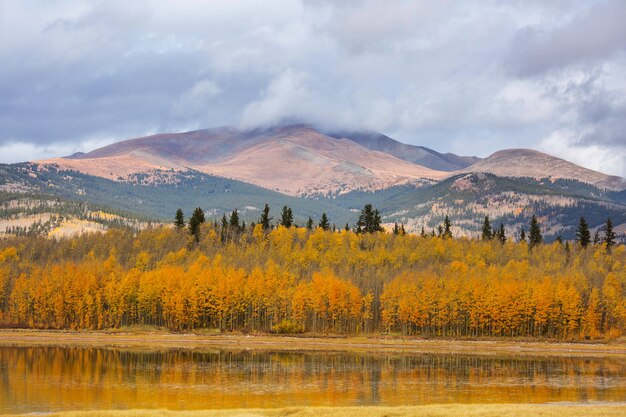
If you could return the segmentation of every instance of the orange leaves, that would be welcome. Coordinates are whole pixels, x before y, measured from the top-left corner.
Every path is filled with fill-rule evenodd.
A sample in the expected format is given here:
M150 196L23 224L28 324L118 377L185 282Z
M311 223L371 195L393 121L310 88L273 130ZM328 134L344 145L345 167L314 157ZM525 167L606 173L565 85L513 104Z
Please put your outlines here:
M314 332L396 331L433 336L505 336L574 338L617 337L626 333L626 249L619 245L609 255L603 249L583 251L574 244L568 253L562 245L542 245L529 252L526 245L455 239L441 239L408 235L399 237L388 234L362 235L344 231L337 233L292 227L264 231L260 224L225 245L216 234L209 221L198 245L188 246L187 236L172 229L156 228L137 233L115 229L101 235L86 235L55 242L31 238L0 241L0 325L55 328L105 328L139 324L159 326L179 331L207 328L249 331L270 331L279 323Z
M307 283L302 283L296 287L292 303L295 319L304 324L305 329L316 331L328 331L344 333L351 331L363 331L364 321L370 318L371 295L363 296L358 288L354 284L336 277L331 271L326 271L314 273L311 281Z
M442 272L442 276L426 271L402 274L387 284L380 298L382 323L385 329L426 335L519 336L554 336L563 338L598 337L601 333L601 307L606 313L605 331L613 329L615 334L623 333L622 312L624 301L623 289L619 286L615 275L608 274L603 288L602 303L599 290L594 287L586 304L583 293L588 287L580 284L581 276L575 274L536 277L526 261L516 262L512 260L507 264L507 268L483 268L479 263L474 267L468 267L464 262L454 261Z

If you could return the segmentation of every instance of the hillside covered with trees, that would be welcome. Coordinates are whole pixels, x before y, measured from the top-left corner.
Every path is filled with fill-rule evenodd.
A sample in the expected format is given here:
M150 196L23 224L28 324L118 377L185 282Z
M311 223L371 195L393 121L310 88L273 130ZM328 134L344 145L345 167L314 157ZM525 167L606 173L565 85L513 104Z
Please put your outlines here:
M593 242L582 218L577 242L543 243L538 223L531 222L526 241L518 242L505 236L502 228L492 228L487 217L483 223L482 239L452 238L449 220L447 216L438 233L405 234L403 225L396 225L392 233L381 231L379 212L368 205L363 209L357 223L332 230L327 219L315 225L310 218L306 227L294 227L292 211L286 207L274 219L267 205L256 225L240 223L236 210L218 221L205 220L202 210L198 208L187 222L182 211L177 213L174 227L161 227L138 231L123 228L55 240L38 237L11 237L0 241L0 325L7 327L70 329L105 329L138 324L158 326L177 331L216 329L226 331L296 333L387 333L439 337L531 337L569 339L617 338L626 335L626 247L610 241L610 232Z

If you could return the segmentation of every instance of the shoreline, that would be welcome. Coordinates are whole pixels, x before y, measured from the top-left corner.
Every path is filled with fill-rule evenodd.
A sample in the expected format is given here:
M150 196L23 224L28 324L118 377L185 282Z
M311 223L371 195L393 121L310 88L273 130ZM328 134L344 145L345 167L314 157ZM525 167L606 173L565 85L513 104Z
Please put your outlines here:
M171 410L142 410L138 409L122 410L67 411L47 413L44 415L52 417L158 417L307 417L350 417L354 416L371 417L383 417L387 416L402 417L450 417L464 415L476 417L518 417L534 415L540 415L544 417L560 417L565 415L575 417L604 417L623 416L626 409L626 403L609 404L605 403L599 404L587 403L573 404L440 404L416 406L384 407L375 406L353 407L292 407L276 409L242 409L177 411ZM26 416L31 414L18 414L12 416Z
M0 346L21 346L26 347L49 346L166 349L198 349L308 351L341 351L398 353L435 353L489 355L497 354L547 356L626 357L626 341L603 342L572 342L497 340L427 339L405 337L363 336L293 336L262 334L245 335L239 334L214 334L172 333L157 331L83 331L57 330L6 329L0 329Z

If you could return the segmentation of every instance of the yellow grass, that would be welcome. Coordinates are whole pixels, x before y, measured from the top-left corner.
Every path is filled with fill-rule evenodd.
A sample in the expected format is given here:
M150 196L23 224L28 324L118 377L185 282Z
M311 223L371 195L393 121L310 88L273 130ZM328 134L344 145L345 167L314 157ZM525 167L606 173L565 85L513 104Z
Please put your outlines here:
M146 410L110 411L79 411L55 413L48 416L53 417L185 417L337 417L466 417L524 417L528 416L537 417L621 417L626 415L626 404L621 403L617 405L539 405L509 404L485 405L481 404L469 405L454 404L450 405L432 405L408 407L294 407L281 409L217 410L187 411Z
M383 337L379 336L321 337L297 337L262 334L258 335L225 334L205 332L198 334L185 334L156 331L150 327L138 327L123 331L65 331L0 329L0 346L85 346L156 349L154 348L225 349L315 351L345 351L427 353L502 355L540 355L600 357L626 357L626 344L624 339L607 343L581 343L503 340L478 341Z

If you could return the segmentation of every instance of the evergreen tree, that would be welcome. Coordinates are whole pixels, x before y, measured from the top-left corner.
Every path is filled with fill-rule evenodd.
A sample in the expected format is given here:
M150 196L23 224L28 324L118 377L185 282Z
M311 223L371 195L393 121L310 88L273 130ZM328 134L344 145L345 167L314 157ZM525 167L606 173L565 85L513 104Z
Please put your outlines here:
M437 237L441 237L442 236L444 231L444 228L441 224L437 226ZM433 230L433 235L434 237L435 233Z
M613 229L613 225L610 216L607 220L606 225L604 241L606 248L607 251L610 252L613 245L614 246L615 245L615 241L616 235Z
M562 236L560 235L558 235L555 241L560 244L564 243L563 242Z
M404 224L402 222L400 229L400 233L402 236L406 235L406 232Z
M373 233L383 231L381 224L381 218L380 214L378 210L373 208L371 204L366 204L362 210L356 225L356 233Z
M482 228L482 240L491 240L493 236L492 228L488 216L485 216Z
M227 237L228 221L226 216L224 213L221 221L220 236L221 243L225 243L227 239Z
M522 227L520 235L520 242L526 242L526 233L524 229Z
M424 238L426 237L426 235L425 230L423 225L421 228L420 236Z
M346 232L350 231L350 228L348 223L346 223L344 229Z
M234 209L231 213L229 223L230 228L234 231L237 232L241 229L239 222L239 217L237 209Z
M502 244L504 244L506 241L507 240L505 230L503 223L501 223L499 229L494 233L494 237Z
M449 218L447 214L444 219L442 235L444 239L451 238L452 238L451 225L450 219Z
M313 221L311 217L309 215L309 217L306 224L306 229L308 230L312 230L313 228Z
M532 248L541 243L542 243L543 239L538 221L534 214L531 219L529 233L529 242L530 248Z
M400 233L400 229L397 222L394 223L393 233L394 235L398 235Z
M329 220L328 219L326 213L322 213L322 214L318 227L322 228L323 230L328 231L330 228Z
M201 224L205 222L205 218L204 211L198 206L194 211L189 221L188 225L190 233L194 238L198 243L200 239L200 228Z
M270 228L270 222L273 218L269 216L270 209L268 204L266 203L263 210L261 217L259 221L259 224L261 224L264 231L268 231Z
M242 223L241 230L241 232L244 233L246 232L246 224L244 220Z
M174 224L176 229L179 230L183 229L185 227L185 223L183 210L179 208L176 212L175 216L175 220Z
M285 226L283 227L290 228L293 224L293 217L292 210L286 206L284 206L281 213L281 218L280 225Z
M580 217L578 228L576 234L576 241L580 244L583 249L587 247L591 242L591 237L588 225L584 217Z

